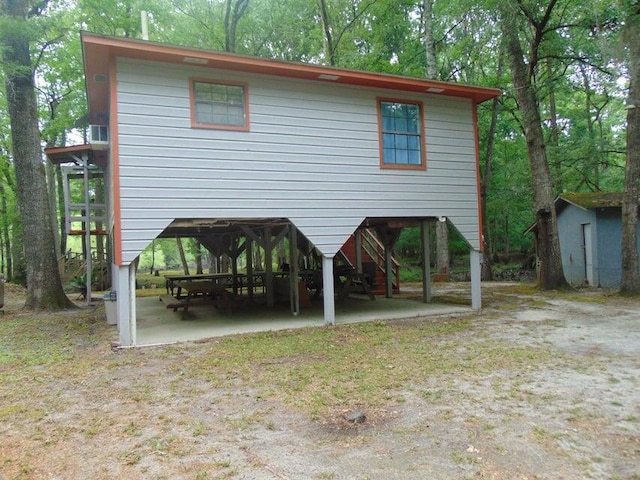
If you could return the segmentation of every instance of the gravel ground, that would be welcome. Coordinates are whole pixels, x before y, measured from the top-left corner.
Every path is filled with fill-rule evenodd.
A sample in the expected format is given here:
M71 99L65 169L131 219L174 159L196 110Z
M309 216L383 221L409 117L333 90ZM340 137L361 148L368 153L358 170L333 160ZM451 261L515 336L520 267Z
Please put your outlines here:
M352 413L353 402L322 418L313 418L306 412L265 393L265 386L239 381L215 387L201 378L187 377L179 365L200 354L206 343L112 353L109 347L110 330L96 327L99 341L85 345L65 367L51 368L42 363L12 372L0 369L0 478L5 479L275 479L560 479L640 479L640 299L625 299L596 289L546 296L505 284L488 284L484 289L485 309L470 319L473 327L452 333L432 348L447 348L462 361L455 373L416 376L411 383L403 384L383 408L360 405L363 423L347 423L343 416ZM453 285L436 287L436 294L464 296L469 287ZM475 359L492 358L497 366L490 371L475 366ZM405 324L450 321L452 317L405 320ZM87 361L94 373L80 373ZM530 364L525 356L535 351ZM82 335L73 340L82 343Z

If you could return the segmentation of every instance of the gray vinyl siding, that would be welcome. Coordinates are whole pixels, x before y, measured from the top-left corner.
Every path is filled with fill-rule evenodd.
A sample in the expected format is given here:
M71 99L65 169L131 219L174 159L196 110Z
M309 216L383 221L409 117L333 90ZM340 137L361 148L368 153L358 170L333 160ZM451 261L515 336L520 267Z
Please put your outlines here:
M325 255L333 255L365 217L410 217L447 216L473 248L479 249L478 202L472 105L471 100L336 85L325 82L310 82L208 69L118 59L117 96L123 262L129 263L175 218L289 218ZM380 170L376 97L423 100L425 108L427 171ZM190 128L189 81L191 77L247 83L249 92L250 132Z

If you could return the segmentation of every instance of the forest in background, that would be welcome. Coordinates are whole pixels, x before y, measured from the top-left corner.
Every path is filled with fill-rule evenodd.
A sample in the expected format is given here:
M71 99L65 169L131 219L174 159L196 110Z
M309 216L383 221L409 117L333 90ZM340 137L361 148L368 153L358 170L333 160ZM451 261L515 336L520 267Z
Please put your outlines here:
M479 105L480 152L483 198L485 203L485 252L496 262L532 254L533 237L523 233L534 221L534 188L519 100L508 65L504 36L499 19L501 4L493 0L147 0L52 0L29 3L32 10L28 25L37 89L42 146L61 146L81 142L87 115L79 31L135 38L141 38L141 10L147 13L150 40L298 62L304 62L502 88L503 94L498 100ZM553 192L622 191L624 185L626 118L625 100L629 83L627 64L620 36L622 9L634 7L634 1L593 0L586 2L567 0L542 2L521 0L513 4L519 16L513 25L523 45L532 47L525 53L533 69L531 79L540 114ZM24 281L25 270L6 99L3 88L0 99L0 230L2 270L14 281ZM62 224L60 173L49 163L46 168L51 197L58 201L57 220ZM416 250L411 231L407 231L396 249L410 258ZM59 226L58 251L62 256L69 248ZM6 32L17 26L5 15L0 26Z

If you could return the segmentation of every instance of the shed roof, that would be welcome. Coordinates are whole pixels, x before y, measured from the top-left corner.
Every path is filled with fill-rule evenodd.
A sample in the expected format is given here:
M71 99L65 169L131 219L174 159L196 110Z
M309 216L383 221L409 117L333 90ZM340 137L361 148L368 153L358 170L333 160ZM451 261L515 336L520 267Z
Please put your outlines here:
M556 207L561 207L563 202L569 203L584 209L622 207L623 194L619 192L587 192L583 193L565 193L560 195L556 200Z
M571 204L583 209L610 208L621 208L623 203L623 193L619 192L587 192L585 193L562 193L556 200L556 209L560 210L568 204ZM638 204L640 207L640 196L638 199Z
M569 205L573 205L584 210L603 208L622 208L623 194L620 192L585 192L577 193L564 193L558 196L555 201L555 206L558 213ZM526 234L537 231L537 222L535 222L522 233ZM637 203L640 209L640 196Z
M82 37L87 93L91 123L105 124L108 118L109 86L109 74L115 58L122 57L171 63L212 69L213 68L299 79L319 82L379 88L394 90L467 98L476 103L480 103L501 95L500 89L471 86L457 83L436 81L410 77L337 68L318 65L287 62L210 50L172 45L126 38L105 36L83 32Z

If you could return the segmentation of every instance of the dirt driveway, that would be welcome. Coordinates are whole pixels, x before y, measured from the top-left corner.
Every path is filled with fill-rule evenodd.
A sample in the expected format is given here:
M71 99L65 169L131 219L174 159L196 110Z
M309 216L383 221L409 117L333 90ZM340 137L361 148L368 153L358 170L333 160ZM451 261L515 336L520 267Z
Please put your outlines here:
M10 305L0 327L0 478L8 479L381 479L640 479L640 301L591 290L542 296L526 285L494 284L484 286L485 309L479 314L429 318L253 335L148 349L113 351L108 346L116 334L105 325L101 310L29 317ZM436 286L439 298L462 300L469 286Z

